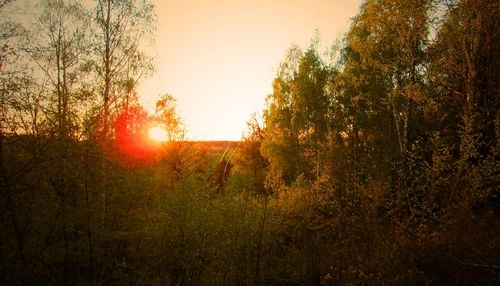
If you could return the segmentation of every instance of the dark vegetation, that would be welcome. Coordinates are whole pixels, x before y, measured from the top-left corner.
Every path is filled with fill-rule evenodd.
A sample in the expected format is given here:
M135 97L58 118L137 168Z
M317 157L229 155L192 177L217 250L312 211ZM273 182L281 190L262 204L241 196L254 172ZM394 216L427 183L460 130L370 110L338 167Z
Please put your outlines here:
M99 0L90 8L73 1L39 1L40 16L30 25L1 18L0 219L0 284L11 285L500 285L500 126L499 101L500 31L499 2L492 0L365 0L346 35L329 52L329 60L319 55L316 40L308 48L291 47L282 62L262 116L253 116L243 142L186 142L173 97L167 94L158 101L156 114L150 116L136 104L135 83L152 69L151 61L138 47L154 25L153 8L144 2ZM168 143L155 143L145 137L145 127L152 122L168 128L170 139ZM2 17L15 7L16 1L0 0Z

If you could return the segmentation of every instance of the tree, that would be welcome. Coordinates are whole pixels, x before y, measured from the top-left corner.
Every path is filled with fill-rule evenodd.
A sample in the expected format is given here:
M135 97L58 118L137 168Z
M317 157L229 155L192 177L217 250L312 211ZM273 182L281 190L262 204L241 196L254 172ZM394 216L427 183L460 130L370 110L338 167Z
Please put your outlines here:
M66 1L52 0L39 3L40 13L32 25L27 28L20 47L16 52L21 55L18 63L19 67L28 66L23 72L24 81L14 83L16 89L11 99L13 103L11 111L16 111L20 116L21 122L32 118L31 128L25 127L17 130L24 134L13 138L25 137L34 142L32 146L24 146L19 148L32 156L32 160L26 160L21 156L16 155L12 156L14 166L27 162L29 169L21 174L18 181L10 181L11 186L18 188L16 194L19 204L26 208L25 226L24 230L29 236L28 242L31 247L26 250L26 255L35 262L25 261L24 266L29 267L30 263L38 263L35 253L46 254L46 246L39 241L47 241L52 235L59 239L53 250L61 255L48 255L46 259L47 264L63 264L60 269L47 272L47 276L60 275L65 284L70 284L74 281L76 270L70 266L79 261L73 255L81 245L79 236L72 235L81 229L76 222L80 219L76 210L79 202L78 193L81 183L75 172L79 170L77 159L81 150L77 143L82 137L83 107L87 98L85 75L88 71L88 32L89 24L84 7L75 1ZM26 204L22 201L32 195L35 183L39 183L37 197L40 202L45 202L45 208L41 209ZM21 181L34 177L29 185L24 185ZM27 224L29 215L35 215L37 219Z
M484 0L478 1L465 1L440 2L444 13L434 44L431 48L432 60L429 71L429 78L434 90L432 97L437 115L435 126L436 133L439 139L437 144L448 150L454 161L458 159L458 174L449 182L450 202L465 203L469 207L480 204L490 197L496 185L494 178L499 166L492 162L499 161L495 154L498 147L498 134L497 125L499 104L498 99L499 82L498 67L500 62L499 51L499 20L497 16L500 11L500 5L495 1Z
M158 122L161 126L165 127L168 134L169 140L170 142L178 141L182 141L184 138L184 132L181 121L176 111L176 99L172 95L168 94L164 94L161 98L157 100L156 105L156 115L154 120Z
M111 143L110 124L112 115L118 115L121 110L127 110L129 104L133 99L133 91L138 79L152 71L150 60L141 49L141 39L146 38L154 26L153 5L148 2L132 0L117 1L109 0L98 0L97 2L94 22L96 30L94 41L96 74L98 79L98 91L101 97L100 123L97 127L99 138L103 146L107 146ZM101 196L102 208L101 229L104 230L106 226L107 206L107 194L112 189L109 180L110 167L102 160L102 169ZM104 279L104 273L108 263L105 258L106 242L101 238L101 246L102 254L100 258L101 271L100 280Z
M423 112L428 100L424 92L426 85L425 74L428 60L427 49L429 42L429 25L432 13L432 1L369 0L364 2L349 31L346 36L346 46L343 52L344 68L337 79L336 89L338 101L344 105L344 113L347 117L348 130L344 131L352 153L352 164L359 173L357 177L366 182L366 178L373 177L382 181L389 179L391 183L391 192L404 202L405 208L413 212L412 195L410 190L415 178L412 158L428 140L429 135L422 130L424 122Z
M293 47L289 50L285 60L281 65L280 70L273 84L273 93L268 96L266 108L264 112L265 134L262 149L264 157L269 160L271 177L276 176L275 180L281 177L289 184L301 175L311 179L318 176L321 168L321 158L319 146L325 142L327 122L328 99L325 94L324 90L330 71L323 63L318 54L315 47L311 46L304 54L298 47Z
M266 191L264 185L268 164L267 160L262 156L261 149L265 134L265 132L262 119L259 119L255 113L247 122L247 130L239 146L239 148L234 160L235 172L240 175L239 179L244 181L249 188L249 192L255 195L264 195Z
M140 48L141 40L147 37L154 27L154 20L153 5L147 2L132 0L117 1L109 0L98 0L95 19L97 31L95 39L96 65L99 82L99 88L102 99L102 121L101 131L105 140L108 136L109 122L113 106L117 107L128 103L135 83L142 77L150 73L153 69L150 59Z
M88 46L89 40L88 33L89 23L83 6L76 1L67 2L60 0L51 0L42 3L42 12L39 19L39 27L29 35L25 49L30 58L36 65L42 76L36 75L39 86L45 94L45 101L48 105L46 112L48 121L59 139L76 139L80 134L78 127L80 104L86 100L85 83L85 73L89 72L88 57L89 53Z

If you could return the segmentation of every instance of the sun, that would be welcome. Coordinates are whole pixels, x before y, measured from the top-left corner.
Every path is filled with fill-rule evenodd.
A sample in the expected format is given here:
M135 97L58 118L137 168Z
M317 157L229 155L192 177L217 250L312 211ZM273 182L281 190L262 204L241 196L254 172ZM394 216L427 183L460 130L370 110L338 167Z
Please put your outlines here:
M155 141L160 142L165 142L168 140L168 136L167 132L164 128L157 126L153 126L148 129L148 134L149 138Z

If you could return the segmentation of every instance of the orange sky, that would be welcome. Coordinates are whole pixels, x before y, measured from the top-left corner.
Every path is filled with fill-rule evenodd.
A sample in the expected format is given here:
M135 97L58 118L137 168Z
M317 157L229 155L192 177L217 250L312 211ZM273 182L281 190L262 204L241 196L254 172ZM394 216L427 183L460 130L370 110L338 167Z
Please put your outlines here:
M359 0L187 0L180 1L168 0L156 0L155 2L158 20L155 44L157 67L156 74L142 83L139 88L142 103L151 109L159 95L167 92L177 98L179 113L188 131L188 139L197 140L239 140L251 114L262 111L266 95L272 91L271 85L279 63L283 59L285 51L293 44L307 46L315 33L315 29L319 30L323 45L328 46L348 29L351 17L355 16L360 4Z

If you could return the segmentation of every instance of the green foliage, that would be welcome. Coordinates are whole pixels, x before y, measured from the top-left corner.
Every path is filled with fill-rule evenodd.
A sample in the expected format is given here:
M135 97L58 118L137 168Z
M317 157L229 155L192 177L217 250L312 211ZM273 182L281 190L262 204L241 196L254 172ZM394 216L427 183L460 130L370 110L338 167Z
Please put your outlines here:
M262 120L253 115L242 142L187 142L175 105L175 98L167 93L158 101L156 115L150 116L136 104L136 80L153 69L139 45L143 34L151 32L152 5L147 2L99 0L92 20L85 6L76 1L49 1L41 4L41 17L36 18L28 41L13 44L24 29L2 18L0 73L2 83L0 113L0 285L382 285L498 285L499 259L500 116L498 109L499 4L492 0L435 1L365 0L339 47L335 62L324 61L318 50L318 38L305 50L294 45L287 53L273 82L273 91L267 98ZM151 142L145 137L147 123L166 127L171 138L167 143ZM0 10L10 2L0 0Z
M326 134L328 106L328 99L324 91L325 86L331 72L324 64L312 45L304 54L299 48L295 47L288 51L287 60L282 64L281 69L273 84L273 93L267 97L267 107L264 113L264 118L266 130L262 144L262 152L264 156L270 163L270 170L279 169L283 172L272 174L277 179L282 176L285 181L289 184L296 178L301 175L311 178L319 173L320 155L316 147L324 143L326 139Z

